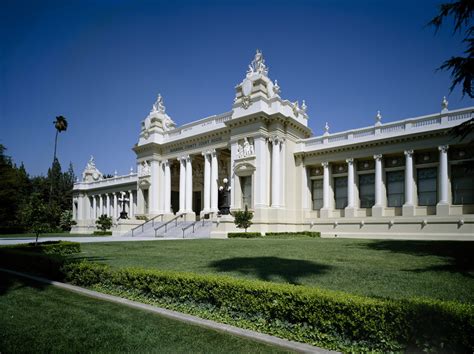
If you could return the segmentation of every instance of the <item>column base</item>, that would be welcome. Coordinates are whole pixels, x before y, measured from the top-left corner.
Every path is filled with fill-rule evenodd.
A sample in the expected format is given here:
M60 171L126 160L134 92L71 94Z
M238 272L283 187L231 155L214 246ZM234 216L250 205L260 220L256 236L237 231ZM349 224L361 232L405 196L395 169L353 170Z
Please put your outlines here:
M384 207L379 205L374 205L372 208L372 217L380 217L384 216Z
M356 215L356 208L352 207L346 207L344 210L344 217L355 217Z
M447 203L441 203L441 202L436 205L436 215L439 216L449 216L450 212L450 205Z
M196 219L196 214L192 211L187 211L183 213L183 219L178 219L180 220L191 221L195 221Z
M402 207L402 216L415 216L415 206L411 204L410 205L406 204L405 203Z
M320 210L320 217L323 218L330 218L332 215L332 211L331 209L323 208L321 209Z

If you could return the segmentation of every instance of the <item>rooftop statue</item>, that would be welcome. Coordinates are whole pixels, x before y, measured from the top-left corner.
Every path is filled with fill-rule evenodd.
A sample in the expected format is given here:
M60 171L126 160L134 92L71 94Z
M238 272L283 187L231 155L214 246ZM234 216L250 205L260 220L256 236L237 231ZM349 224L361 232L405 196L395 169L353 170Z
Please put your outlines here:
M268 74L268 69L265 64L265 59L264 61L263 55L261 51L257 49L256 53L254 58L249 66L249 71L248 69L247 74L248 76L254 73L261 74L265 76L269 75Z
M165 108L161 94L158 94L157 100L156 101L153 105L151 113L152 112L165 113L166 108Z

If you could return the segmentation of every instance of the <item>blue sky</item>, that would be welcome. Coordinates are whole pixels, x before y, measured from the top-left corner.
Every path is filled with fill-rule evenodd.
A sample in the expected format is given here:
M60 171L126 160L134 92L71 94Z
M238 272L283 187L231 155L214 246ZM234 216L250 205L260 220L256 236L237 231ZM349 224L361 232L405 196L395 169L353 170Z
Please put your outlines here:
M99 169L104 173L127 173L136 162L131 147L137 142L140 124L149 111L159 92L163 95L167 112L178 125L230 110L234 96L234 88L243 78L257 47L262 50L272 79L277 79L282 91L282 97L293 101L305 99L308 106L309 124L315 134L320 135L327 120L333 132L374 124L375 112L380 109L385 122L438 112L443 95L449 95L450 74L434 71L448 56L462 54L461 36L453 36L450 22L437 33L424 25L436 14L440 1L425 0L373 1L204 1L196 2L116 0L48 1L3 0L0 4L0 142L17 163L24 162L30 175L45 174L52 159L55 129L52 123L57 115L64 115L69 120L69 130L59 136L58 157L64 169L72 161L77 175L81 173L90 155L94 155ZM457 88L448 98L452 109L473 105Z

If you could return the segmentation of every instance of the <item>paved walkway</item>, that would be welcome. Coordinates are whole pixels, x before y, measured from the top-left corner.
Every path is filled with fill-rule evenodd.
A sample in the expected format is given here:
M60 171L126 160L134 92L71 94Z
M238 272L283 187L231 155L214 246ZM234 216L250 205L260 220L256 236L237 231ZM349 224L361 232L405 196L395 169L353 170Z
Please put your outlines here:
M68 284L54 281L2 268L0 268L0 271L27 278L78 293L98 299L109 301L151 312L169 318L187 323L204 327L216 330L272 345L297 352L304 353L338 353L332 351L302 343L291 341L273 336L213 321L150 305L98 292Z
M176 238L144 237L115 236L95 236L73 237L43 237L39 238L39 242L52 241L56 241L60 240L67 241L83 243L104 242L112 242L135 241L147 241L170 240L183 240L183 238ZM18 244L36 242L34 237L29 238L15 237L9 237L7 238L0 238L0 245ZM196 239L200 237L188 237L187 239Z

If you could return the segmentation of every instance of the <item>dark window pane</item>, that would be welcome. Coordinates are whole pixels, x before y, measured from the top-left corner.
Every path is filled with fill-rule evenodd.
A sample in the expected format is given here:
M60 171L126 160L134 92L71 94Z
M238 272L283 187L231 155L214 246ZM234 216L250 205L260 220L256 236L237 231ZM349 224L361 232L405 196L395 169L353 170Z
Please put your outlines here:
M452 190L453 204L474 204L474 161L464 163L451 166L451 184Z
M313 210L318 210L322 208L323 206L323 180L313 180L312 183L312 192Z
M437 201L437 168L425 168L423 169L418 169L417 172L418 201L418 205L423 206L436 205Z
M359 175L359 190L360 208L368 208L372 207L375 203L375 174L365 174L363 175Z
M401 207L404 203L404 190L405 186L404 179L404 170L400 171L392 171L386 173L387 193L387 203L388 207Z
M336 177L335 179L334 177L335 195L336 209L344 209L347 205L347 177Z

